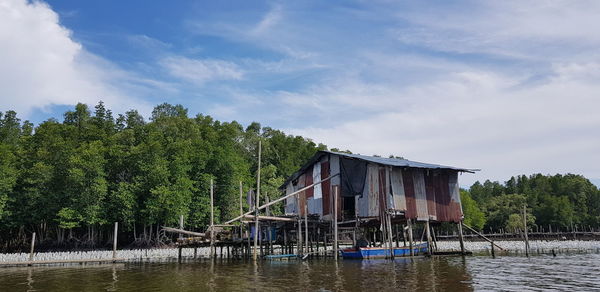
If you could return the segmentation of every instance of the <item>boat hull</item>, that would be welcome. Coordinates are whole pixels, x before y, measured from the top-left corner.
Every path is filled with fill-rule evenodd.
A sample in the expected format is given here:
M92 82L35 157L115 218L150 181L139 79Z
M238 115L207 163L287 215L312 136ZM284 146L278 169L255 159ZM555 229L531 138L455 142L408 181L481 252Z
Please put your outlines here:
M384 258L389 257L390 253L390 249L385 248L381 247L362 247L358 249L352 248L341 250L342 257L346 259L367 259ZM410 256L410 247L398 247L393 249L394 257ZM420 254L426 253L428 249L427 243L424 243L414 246L413 249L415 255Z

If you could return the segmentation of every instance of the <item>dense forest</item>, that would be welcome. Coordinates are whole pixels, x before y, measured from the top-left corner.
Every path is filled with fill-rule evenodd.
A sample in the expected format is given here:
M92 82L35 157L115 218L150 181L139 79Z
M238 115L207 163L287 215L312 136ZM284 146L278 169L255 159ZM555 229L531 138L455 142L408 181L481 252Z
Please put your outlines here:
M236 122L221 122L201 114L190 117L187 109L179 105L163 104L156 106L147 121L135 109L116 116L100 102L92 110L86 104L77 104L74 109L66 112L63 121L50 119L36 126L27 121L21 121L14 111L0 112L0 250L6 251L27 247L31 233L36 232L40 248L65 247L101 247L109 244L113 222L120 222L120 242L142 246L154 245L162 242L160 226L177 224L179 215L184 214L187 229L204 230L209 223L209 183L214 179L216 219L218 223L239 214L239 182L243 182L244 192L254 187L257 167L257 144L262 141L262 193L273 199L281 195L277 189L287 177L296 170L317 151L328 147L303 137L287 135L281 131L253 123L245 127ZM504 183L492 182L476 183L467 190L461 190L466 223L484 231L519 228L522 208L526 203L532 225L551 225L555 228L567 228L571 226L598 226L600 222L600 190L580 175L538 175L514 177Z
M27 245L27 239L34 230L41 243L37 246L71 246L84 247L101 246L108 242L113 222L120 222L122 242L146 245L159 243L159 226L170 225L176 227L180 213L184 215L187 228L204 230L209 222L210 180L214 180L216 222L239 215L239 181L243 182L244 192L255 185L258 140L262 141L262 193L274 198L279 195L278 188L286 178L318 150L327 148L302 137L286 135L280 131L253 123L245 128L237 122L220 122L201 114L189 118L187 109L179 105L162 104L154 108L148 122L137 111L132 110L116 117L100 102L92 111L86 104L79 104L71 111L66 112L62 123L52 118L35 127L28 121L21 122L13 110L0 115L0 233L3 250Z
M497 232L501 230L509 232L523 228L522 214L526 205L528 217L528 227L547 230L587 230L591 227L596 228L600 226L600 190L586 178L580 175L569 174L563 175L549 175L535 174L529 176L523 175L512 177L504 183L485 181L482 185L479 181L472 185L469 190L461 190L461 196L463 208L465 215L465 223L484 230L486 232Z

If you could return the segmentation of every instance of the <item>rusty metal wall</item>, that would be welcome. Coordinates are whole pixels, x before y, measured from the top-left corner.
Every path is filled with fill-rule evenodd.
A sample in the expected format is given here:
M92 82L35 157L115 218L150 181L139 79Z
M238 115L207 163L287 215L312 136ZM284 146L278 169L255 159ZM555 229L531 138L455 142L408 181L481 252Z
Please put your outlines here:
M458 172L450 172L448 178L449 201L449 215L448 220L454 222L458 222L462 219L463 215L460 197L458 178Z
M406 202L407 206L405 214L405 217L411 219L417 219L417 213L416 200L414 186L412 171L409 169L402 171L402 175L404 186Z
M436 178L438 177L434 171L424 170L425 187L426 191L427 206L427 210L430 220L437 220L436 192L435 186L436 184Z
M404 211L406 218L415 219L420 221L431 220L442 222L459 222L463 215L461 206L457 171L447 170L429 170L413 168L403 169L398 167L382 166L372 163L368 163L364 190L362 195L355 198L356 214L361 217L378 217L383 209L392 209ZM318 188L312 188L300 194L300 206L296 203L296 198L289 198L286 202L285 210L286 214L296 214L305 215L304 206L307 205L308 213L321 215L325 219L331 219L333 201L332 190L340 185L335 185L336 179L324 183ZM314 182L339 172L339 158L333 154L331 157L325 157L310 167L297 179L297 185L293 186L291 182L286 186L286 193L290 193ZM342 210L340 205L340 215Z
M402 174L402 170L399 168L392 168L390 172L390 178L392 198L390 207L396 210L404 211L407 209L404 185Z
M424 221L429 219L428 209L428 205L426 193L424 174L424 170L420 169L413 169L412 171L414 187L415 198L417 218L418 221L424 220Z

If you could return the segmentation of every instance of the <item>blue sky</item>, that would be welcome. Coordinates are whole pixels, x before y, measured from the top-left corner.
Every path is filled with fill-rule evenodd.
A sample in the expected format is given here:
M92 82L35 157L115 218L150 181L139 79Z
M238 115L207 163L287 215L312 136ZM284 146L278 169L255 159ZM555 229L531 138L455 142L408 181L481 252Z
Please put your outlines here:
M147 115L154 105L164 102L184 104L193 113L209 114L221 120L236 120L246 125L252 121L312 138L317 142L363 154L398 155L414 160L482 169L479 174L462 176L463 185L479 179L507 180L511 175L537 173L580 173L600 183L600 134L600 96L600 33L600 1L175 1L43 1L0 0L0 110L15 109L22 118L37 122L56 117L79 101L94 105L101 99L118 114L134 107Z

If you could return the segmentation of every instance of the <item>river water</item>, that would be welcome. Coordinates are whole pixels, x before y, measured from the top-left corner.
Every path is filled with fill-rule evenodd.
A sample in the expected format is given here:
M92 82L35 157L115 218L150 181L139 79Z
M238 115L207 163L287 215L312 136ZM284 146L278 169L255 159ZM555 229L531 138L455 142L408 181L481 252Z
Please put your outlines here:
M419 291L540 291L544 290L581 291L600 291L600 254L581 254L537 255L529 258L518 256L505 256L493 258L487 256L415 258L405 258L392 260L347 260L317 259L305 261L262 261L256 264L250 261L231 260L203 261L148 263L123 263L119 264L0 268L0 291L378 291L396 291L400 290Z

